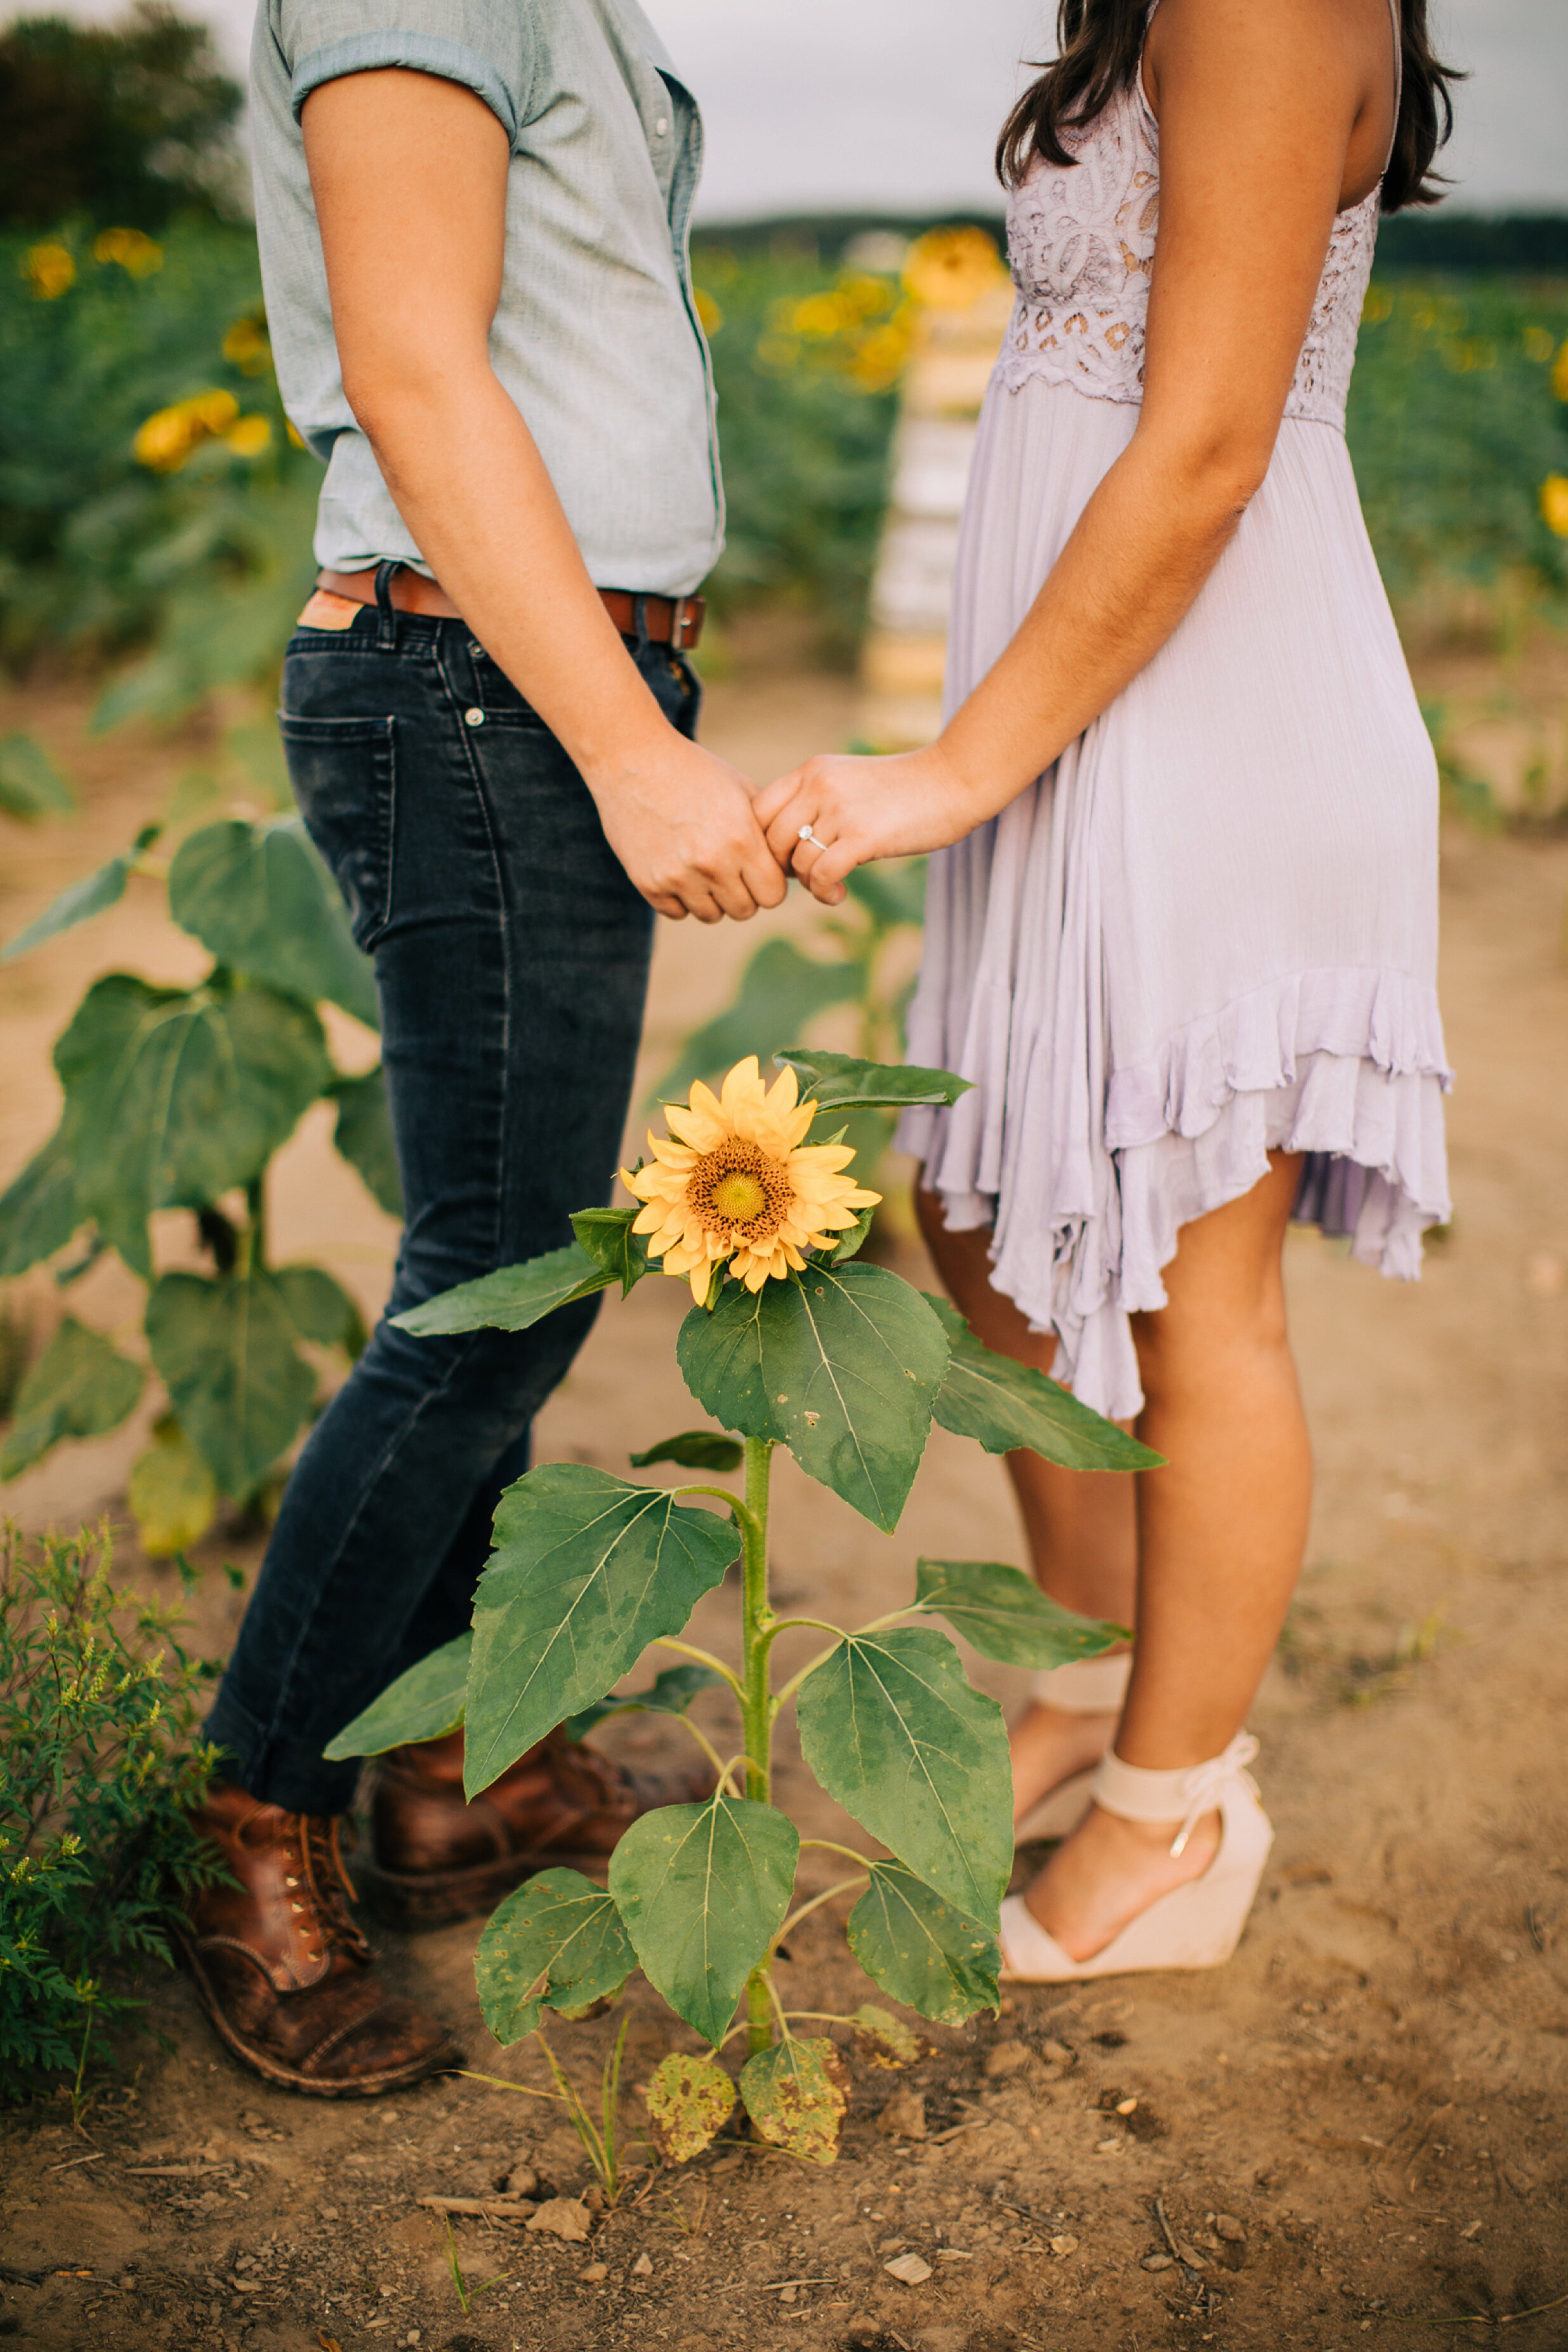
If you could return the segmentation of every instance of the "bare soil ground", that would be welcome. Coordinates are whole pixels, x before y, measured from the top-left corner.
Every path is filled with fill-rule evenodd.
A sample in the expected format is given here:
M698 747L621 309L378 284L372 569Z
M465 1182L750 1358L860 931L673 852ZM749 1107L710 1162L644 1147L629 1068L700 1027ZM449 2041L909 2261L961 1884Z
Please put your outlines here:
M155 2031L76 2129L66 2101L43 2102L0 2123L0 2331L42 2347L552 2352L653 2342L681 2352L899 2346L905 2352L1155 2352L1176 2346L1391 2352L1507 2329L1530 2352L1568 2345L1568 1828L1562 1730L1568 1676L1568 971L1563 959L1568 843L1450 833L1445 847L1445 1007L1460 1085L1450 1104L1457 1218L1417 1288L1384 1285L1313 1236L1290 1243L1291 1306L1319 1453L1319 1498L1301 1601L1253 1717L1278 1843L1246 1940L1228 1970L1014 1993L997 2020L931 2032L912 2077L860 2069L839 2164L811 2170L731 2140L680 2173L639 2174L583 2244L475 2218L453 2225L465 2312L440 2221L421 2196L482 2197L525 2161L566 2193L586 2183L575 2140L539 2100L454 2078L385 2104L314 2106L253 2082L219 2053L181 1979L152 1987ZM832 1614L881 1612L907 1591L915 1555L1021 1556L1000 1466L937 1431L901 1529L887 1540L782 1465L778 1579L791 1601ZM88 976L121 964L174 977L197 961L144 884L105 923L0 974L0 1178L22 1163L54 1118L46 1048ZM541 1426L541 1455L624 1466L626 1453L695 1418L672 1361L681 1296L654 1281L607 1312ZM90 805L77 824L5 836L0 935L135 829L191 746L82 746L79 698L61 692L16 703L5 724L37 726L89 781ZM311 1250L376 1307L394 1238L308 1119L275 1188L285 1253ZM708 738L762 773L852 732L852 689L831 677L759 672L714 693ZM388 1974L458 2026L473 2067L538 2087L539 2060L490 2044L473 1997L474 1926L381 1941ZM758 934L664 933L647 1048L650 1076L693 1019L713 1008ZM58 1454L12 1489L9 1505L30 1526L116 1512L141 1426ZM864 1996L830 1907L798 1935L787 1977L791 2007L844 2011ZM211 1542L196 1606L205 1646L221 1652L240 1606L214 1563L256 1567L259 1539L231 1528ZM637 1979L627 1996L629 2081L690 2039ZM89 1320L134 1318L136 1286L101 1265L76 1297ZM597 2076L616 2018L554 2030L580 2084ZM827 1835L835 1818L785 1739L783 1798ZM653 1758L678 1732L635 1720L597 1735ZM730 1646L735 1596L722 1591L699 1612L699 1640ZM925 2284L902 2285L883 2265L911 2249L932 2266ZM1012 1704L1021 1678L978 1663L976 1679ZM21 1293L41 1321L59 1308L47 1281ZM120 1565L170 1590L126 1538ZM922 2117L886 2102L914 2088Z

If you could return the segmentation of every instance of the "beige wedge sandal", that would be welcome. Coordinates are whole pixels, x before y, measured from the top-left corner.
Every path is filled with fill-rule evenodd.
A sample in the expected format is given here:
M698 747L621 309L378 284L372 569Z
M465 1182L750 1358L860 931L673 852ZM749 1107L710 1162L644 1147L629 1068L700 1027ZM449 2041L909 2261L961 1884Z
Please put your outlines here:
M1124 1701L1133 1661L1131 1651L1078 1660L1034 1675L1029 1687L1030 1702L1073 1714L1120 1713ZM1015 1825L1015 1844L1062 1839L1075 1828L1090 1808L1095 1766L1074 1774L1048 1791Z
M1256 1739L1242 1732L1219 1757L1181 1770L1154 1771L1129 1766L1111 1750L1092 1775L1092 1800L1105 1810L1138 1822L1178 1823L1170 1852L1179 1854L1202 1815L1218 1808L1223 1822L1220 1846L1204 1874L1156 1899L1097 1953L1083 1960L1073 1960L1035 1918L1021 1895L1008 1897L1001 1906L1000 1930L1003 1982L1061 1982L1143 1970L1194 1969L1219 1966L1232 1955L1244 1927L1274 1835L1247 1767L1259 1752Z

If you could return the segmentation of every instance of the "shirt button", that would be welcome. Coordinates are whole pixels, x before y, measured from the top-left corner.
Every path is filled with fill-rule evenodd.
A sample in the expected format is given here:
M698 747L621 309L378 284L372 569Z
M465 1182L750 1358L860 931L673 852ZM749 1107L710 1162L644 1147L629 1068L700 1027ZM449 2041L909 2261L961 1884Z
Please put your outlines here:
M656 135L663 136L666 134L669 127L667 118L662 116L656 119L654 129Z
M465 724L471 728L476 728L484 724L485 713L481 708L470 707L464 714Z

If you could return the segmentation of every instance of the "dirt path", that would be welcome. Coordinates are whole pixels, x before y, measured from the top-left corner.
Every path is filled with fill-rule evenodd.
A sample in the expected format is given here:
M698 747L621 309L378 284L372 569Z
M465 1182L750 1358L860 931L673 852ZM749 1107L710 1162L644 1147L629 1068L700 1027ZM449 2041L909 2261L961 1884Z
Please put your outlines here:
M1319 1495L1307 1572L1284 1648L1254 1713L1277 1847L1242 1952L1224 1973L1013 1995L999 2020L933 2033L912 2085L925 2095L925 2140L886 2137L877 2116L903 2079L861 2071L841 2161L823 2173L734 2146L633 2197L580 2246L477 2220L457 2222L454 2247L467 2282L495 2281L462 2312L437 2219L416 2198L483 2194L523 2159L567 2190L584 2179L573 2140L538 2102L470 2082L443 2081L386 2105L316 2109L268 2092L218 2056L182 1981L161 1984L135 2089L99 2103L81 2137L57 2104L4 2124L0 2329L43 2347L504 2352L666 2343L676 2352L894 2345L931 2352L1155 2352L1155 2347L1428 2347L1433 2321L1520 2313L1568 2297L1563 2126L1568 2100L1568 1863L1561 1726L1568 1696L1568 845L1451 834L1445 848L1445 1013L1461 1085L1450 1106L1457 1220L1417 1289L1383 1284L1304 1234L1288 1252L1292 1316L1318 1448ZM898 1536L885 1540L785 1465L779 1476L779 1580L792 1602L873 1614L906 1592L915 1554L1020 1557L1000 1469L938 1431ZM625 1453L693 1419L669 1345L682 1309L674 1286L650 1282L603 1318L541 1426L541 1454L623 1467ZM0 1176L8 1176L51 1124L44 1048L88 972L124 961L172 976L192 961L146 893L95 932L0 975ZM99 750L90 814L75 827L6 842L0 934L141 818L177 757ZM374 1306L393 1237L309 1128L280 1171L277 1211L290 1246L318 1251ZM850 692L831 678L773 677L714 696L709 740L762 769L850 732ZM533 2059L495 2053L476 2014L470 1927L385 1943L390 1974L459 2024L475 2066L538 2084ZM662 938L647 1066L716 998L755 938L681 929ZM6 1498L30 1525L112 1507L135 1442L124 1432L43 1465ZM842 2010L864 1993L822 1914L793 1942L791 2006ZM686 2037L634 1983L628 2053L632 2081ZM614 2031L612 2019L556 2030L555 2043L585 2083ZM1529 2352L1568 2345L1566 2300L1509 2330ZM200 1592L204 1636L217 1648L237 1605L214 1574ZM784 1794L821 1825L834 1818L786 1744ZM104 1269L89 1316L133 1308L132 1286ZM883 2265L907 2246L933 2265L926 2284L902 2286ZM698 1638L728 1647L732 1600L705 1602ZM7 717L69 738L74 704ZM982 1664L976 1679L1011 1703L1021 1678ZM621 1727L628 1746L656 1755L661 1731Z

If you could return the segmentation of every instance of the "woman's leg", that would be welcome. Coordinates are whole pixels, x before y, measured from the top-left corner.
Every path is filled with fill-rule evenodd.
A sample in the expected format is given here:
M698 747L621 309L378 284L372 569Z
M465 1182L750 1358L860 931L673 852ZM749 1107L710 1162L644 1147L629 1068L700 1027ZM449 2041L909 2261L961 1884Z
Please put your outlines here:
M1133 1480L1125 1475L1072 1473L1022 1450L1005 1457L1023 1521L1036 1580L1058 1603L1085 1615L1134 1625L1137 1542ZM1048 1371L1057 1348L1054 1335L1032 1332L1018 1306L990 1285L989 1228L951 1232L944 1225L939 1197L922 1189L915 1196L920 1226L946 1287L985 1344L1041 1371ZM1096 1761L1112 1741L1116 1714L1074 1712L1034 1702L1010 1729L1017 1818L1021 1819L1047 1791Z
M1126 1763L1155 1770L1186 1767L1218 1756L1240 1727L1275 1644L1300 1570L1311 1499L1311 1450L1286 1327L1281 1254L1301 1163L1296 1155L1270 1154L1270 1172L1245 1196L1183 1228L1176 1258L1166 1269L1167 1307L1134 1319L1134 1336L1147 1402L1137 1433L1167 1458L1167 1467L1138 1475L1138 1646L1115 1750ZM1094 1808L1029 1891L1029 1907L1074 1959L1092 1956L1154 1899L1208 1866L1220 1835L1217 1813L1197 1826L1180 1857L1171 1856L1172 1828L1130 1821Z

